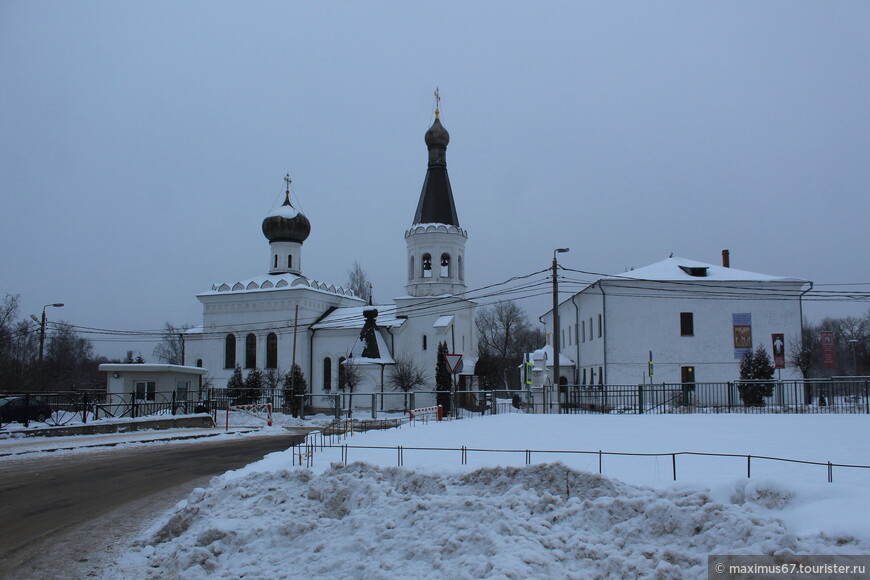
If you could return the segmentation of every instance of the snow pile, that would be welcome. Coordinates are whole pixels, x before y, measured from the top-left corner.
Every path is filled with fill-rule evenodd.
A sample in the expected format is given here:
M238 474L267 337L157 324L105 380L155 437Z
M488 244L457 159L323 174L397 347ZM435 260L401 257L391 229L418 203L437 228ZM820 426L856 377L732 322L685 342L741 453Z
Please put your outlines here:
M761 512L787 507L796 494L779 484L757 485L740 493L739 503L717 501L707 492L694 489L652 489L570 469L562 464L483 468L466 473L442 474L355 463L346 466L334 464L319 475L300 469L230 474L216 478L208 489L197 489L124 565L138 567L147 578L181 577L188 578L231 577L262 578L292 577L389 578L403 577L512 578L596 577L704 578L708 554L800 554L867 553L869 543L851 537L795 536L780 521Z
M746 458L678 456L678 482L673 481L670 458L604 456L601 476L597 455L553 453L557 450L592 450L667 453L682 451L747 454L860 464L870 455L865 416L538 416L514 414L366 432L345 439L350 465L340 464L340 447L317 449L312 470L293 467L292 450L270 454L260 461L213 479L208 489L198 489L162 519L116 566L111 578L218 577L273 578L564 578L705 578L708 554L870 554L870 469L835 468L834 483L827 483L825 466L753 460L751 480L746 478ZM403 446L403 467L397 467L396 445ZM532 449L533 465L525 466L525 449ZM462 465L460 446L472 447ZM446 449L432 452L414 448L438 446ZM513 451L484 452L473 448Z

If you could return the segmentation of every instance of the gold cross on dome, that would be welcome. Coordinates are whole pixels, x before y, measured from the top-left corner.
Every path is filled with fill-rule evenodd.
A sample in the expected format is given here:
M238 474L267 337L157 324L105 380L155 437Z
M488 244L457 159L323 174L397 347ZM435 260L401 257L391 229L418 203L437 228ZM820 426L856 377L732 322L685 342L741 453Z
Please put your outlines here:
M286 184L286 188L288 192L289 190L290 184L292 181L289 175L289 173L288 172L285 176L284 180Z

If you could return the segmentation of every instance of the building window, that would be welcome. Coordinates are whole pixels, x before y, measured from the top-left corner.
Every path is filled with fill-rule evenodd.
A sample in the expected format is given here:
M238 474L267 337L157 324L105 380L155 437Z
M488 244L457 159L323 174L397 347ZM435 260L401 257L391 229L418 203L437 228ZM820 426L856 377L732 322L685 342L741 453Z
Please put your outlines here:
M136 399L141 400L154 401L156 397L156 381L138 381L135 383L136 393Z
M245 368L250 369L256 367L256 337L252 332L246 336L245 347Z
M593 336L594 332L593 327L593 320L590 316L589 321L588 329L589 331L589 341L593 340Z
M693 312L680 312L680 328L681 336L694 336Z
M276 268L277 270L278 264L278 257L277 253L274 257L274 263L273 268Z
M190 381L186 381L177 379L175 387L176 395L176 402L182 403L187 402L188 398L188 394L190 386Z
M599 367L598 373L598 384L603 386L604 382L603 371L603 367Z
M289 269L293 267L292 262L292 255L288 255L287 258L287 268Z
M598 324L598 337L601 338L603 334L603 321L602 314L598 314L597 318Z
M440 277L446 277L444 278L450 277L450 255L446 253L442 253L440 265L441 265L440 273Z
M464 274L462 257L461 255L457 257L458 263L459 278L460 280L464 280Z
M197 359L196 363L196 367L202 368L203 366L203 360L201 359Z
M422 348L424 351L427 350L427 335L424 334L422 337Z
M278 354L277 335L274 333L268 333L267 338L266 369L277 369L278 365Z
M226 335L225 344L225 364L224 368L231 369L236 366L236 337L232 334Z
M431 255L427 253L422 255L422 278L432 278L432 270Z
M587 377L586 368L583 368L582 371L582 385L586 385L587 379Z
M346 375L344 363L346 359L344 357L340 357L338 361L338 389L344 390L346 386Z
M582 342L586 343L586 325L585 320L581 322L582 328L582 333L581 331Z
M331 359L328 357L324 358L323 365L323 391L331 391L332 371Z
M414 268L415 260L414 255L410 256L408 274L408 279L409 281L413 279L414 274L415 270Z

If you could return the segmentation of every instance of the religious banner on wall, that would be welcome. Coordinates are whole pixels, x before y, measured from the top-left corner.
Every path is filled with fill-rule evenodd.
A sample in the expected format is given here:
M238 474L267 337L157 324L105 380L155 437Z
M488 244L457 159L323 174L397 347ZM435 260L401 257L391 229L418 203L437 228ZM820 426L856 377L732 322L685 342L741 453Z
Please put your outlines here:
M781 369L785 368L784 338L784 334L778 333L774 333L772 336L773 351L774 369Z
M834 344L834 333L831 331L823 331L821 334L823 361L823 368L834 368L836 365L836 360Z
M734 355L735 359L742 359L747 352L751 352L752 348L751 313L732 313L733 327Z

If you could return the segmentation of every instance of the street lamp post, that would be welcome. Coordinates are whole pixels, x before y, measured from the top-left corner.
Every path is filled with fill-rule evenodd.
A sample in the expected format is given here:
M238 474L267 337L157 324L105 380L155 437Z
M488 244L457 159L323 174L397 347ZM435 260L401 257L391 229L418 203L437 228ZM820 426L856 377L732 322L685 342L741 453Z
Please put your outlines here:
M559 248L554 250L553 255L552 271L553 281L553 344L554 360L553 383L556 389L557 396L561 401L561 397L559 389L560 385L560 367L559 363L560 359L560 325L558 309L559 304L558 295L558 282L557 271L558 267L556 253L567 253L570 248Z

